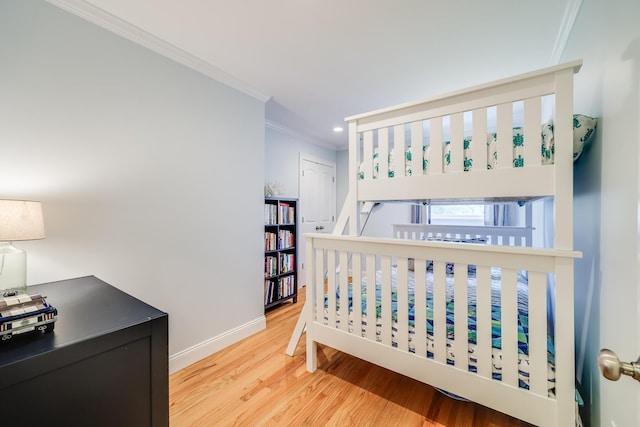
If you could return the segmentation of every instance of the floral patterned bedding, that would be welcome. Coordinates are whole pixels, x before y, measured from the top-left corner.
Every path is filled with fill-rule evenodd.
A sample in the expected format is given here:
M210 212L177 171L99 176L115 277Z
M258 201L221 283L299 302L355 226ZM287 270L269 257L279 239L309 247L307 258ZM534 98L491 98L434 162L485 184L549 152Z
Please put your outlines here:
M394 150L390 150L388 157L388 177L398 176L404 165L404 176L410 176L414 174L412 167L412 158L417 154L422 160L422 168L425 174L429 169L429 157L430 145L424 145L421 153L412 153L410 148L406 148L403 156L399 156ZM574 135L573 146L573 155L574 163L580 157L586 144L594 133L597 123L597 119L583 115L574 115L573 122ZM553 122L549 121L541 126L541 148L542 164L552 164L554 160L554 147ZM513 167L522 167L524 163L524 135L521 127L514 127L513 132ZM486 169L492 169L496 167L497 159L497 136L494 132L487 134L487 144L488 148L486 164ZM471 170L478 161L473 159L471 147L472 143L471 136L464 139L464 171ZM443 164L445 171L450 167L450 141L444 141ZM376 148L373 155L374 162L373 179L377 178L379 171L379 155ZM360 166L359 179L364 179L365 175L362 164Z

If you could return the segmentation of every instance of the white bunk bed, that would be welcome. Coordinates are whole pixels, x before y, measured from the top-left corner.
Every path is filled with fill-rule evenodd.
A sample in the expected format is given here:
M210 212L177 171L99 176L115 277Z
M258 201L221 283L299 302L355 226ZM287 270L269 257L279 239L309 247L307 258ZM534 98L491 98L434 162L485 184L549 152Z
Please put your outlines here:
M347 118L349 129L349 193L335 235L306 234L307 301L287 351L290 355L306 325L307 370L316 371L318 342L536 425L567 426L576 424L574 349L574 322L573 259L582 255L573 249L573 127L573 74L580 70L580 60L438 97ZM468 243L471 234L444 241L422 240L424 230L396 231L392 239L360 237L360 214L365 203L385 201L424 201L432 204L444 201L527 201L549 196L554 198L554 243L552 248L530 247L530 229L526 236L509 234L503 242ZM551 163L541 158L540 132L544 106L549 99L553 100L555 157ZM409 157L429 166L423 169L406 157L406 174L389 174L387 162L374 163L374 154L383 159L393 152L426 153ZM497 162L488 168L480 167L491 147L483 143L468 144L468 140L484 142L491 131L497 133ZM517 162L512 143L513 126L520 128L525 142L518 147ZM475 160L473 168L467 168L469 158Z

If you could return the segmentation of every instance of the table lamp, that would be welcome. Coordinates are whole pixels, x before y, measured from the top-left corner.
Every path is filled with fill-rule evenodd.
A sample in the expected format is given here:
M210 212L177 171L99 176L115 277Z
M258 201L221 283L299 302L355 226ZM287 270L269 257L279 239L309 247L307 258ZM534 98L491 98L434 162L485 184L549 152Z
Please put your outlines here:
M0 296L4 296L14 292L21 293L26 292L26 252L13 246L12 242L17 241L40 239L44 238L45 234L41 203L33 201L5 200L0 200Z

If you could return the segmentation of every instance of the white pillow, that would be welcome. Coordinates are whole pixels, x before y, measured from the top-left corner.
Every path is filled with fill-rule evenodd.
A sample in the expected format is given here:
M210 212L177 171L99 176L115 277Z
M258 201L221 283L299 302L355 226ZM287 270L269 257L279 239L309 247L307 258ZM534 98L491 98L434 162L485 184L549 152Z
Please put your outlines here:
M597 123L597 119L592 117L576 114L573 119L573 130L574 134L573 141L573 158L574 162L578 160L582 153L585 145L594 134Z
M573 115L573 161L576 162L581 155L586 144L593 135L597 124L597 119L589 116L578 114ZM554 150L553 122L549 121L542 126L542 164L549 164L553 163L555 148Z

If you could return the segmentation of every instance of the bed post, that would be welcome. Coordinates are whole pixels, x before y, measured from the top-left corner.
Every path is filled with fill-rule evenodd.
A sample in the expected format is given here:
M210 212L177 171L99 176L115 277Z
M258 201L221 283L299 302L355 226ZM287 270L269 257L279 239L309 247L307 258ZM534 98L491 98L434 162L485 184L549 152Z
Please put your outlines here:
M306 347L306 367L308 372L314 372L317 368L317 343L313 339L313 332L311 327L313 323L315 313L314 306L314 300L317 294L316 290L317 286L323 286L323 280L318 284L318 275L316 269L317 267L314 261L315 253L313 248L314 246L312 238L305 238L306 261L307 267L305 271L307 287L305 287L306 297L304 306L297 323L301 326L296 341L296 346L306 325L307 332ZM295 331L291 340L293 341L295 335ZM293 353L294 347L291 351L291 356ZM290 342L289 347L292 347Z
M573 158L572 154L573 142L573 74L578 71L579 67L558 71L555 76L556 94L556 122L554 128L556 142L555 147L556 151L555 156L556 170L554 209L555 225L554 248L565 250L573 250ZM575 407L566 403L574 401L575 397L574 307L574 259L564 258L556 258L556 301L564 305L562 310L556 310L555 332L556 352L556 398L558 402L565 402L557 406L557 426L575 425Z
M348 130L349 134L349 172L348 183L350 191L343 207L347 212L349 222L348 235L353 236L358 236L360 229L360 204L357 192L358 169L360 152L358 145L357 123L354 121L350 121Z
M556 165L555 194L555 248L560 249L573 250L573 129L573 77L574 69L567 69L556 73L556 122L554 126L554 136L557 142L555 146L555 160Z

